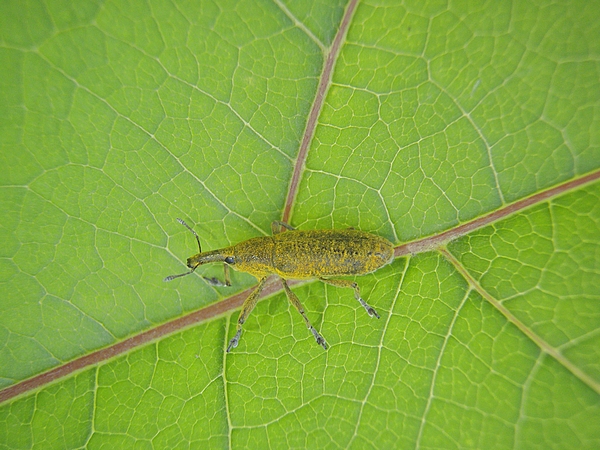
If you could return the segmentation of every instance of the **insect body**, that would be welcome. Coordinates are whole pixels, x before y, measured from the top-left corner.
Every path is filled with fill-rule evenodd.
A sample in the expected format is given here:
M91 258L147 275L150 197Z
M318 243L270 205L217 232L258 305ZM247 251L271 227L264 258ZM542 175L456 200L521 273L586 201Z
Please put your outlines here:
M166 281L193 273L200 265L213 262L225 262L225 284L230 285L229 266L233 266L238 270L252 274L259 279L258 286L244 302L238 319L236 335L230 340L227 351L237 347L245 321L256 304L260 293L268 276L274 274L279 276L289 300L299 312L319 345L327 349L326 341L311 324L297 296L291 290L285 280L292 279L318 279L333 286L354 288L355 297L365 309L371 317L379 317L378 313L361 298L358 285L353 281L341 279L332 279L328 277L348 275L360 275L372 272L392 261L394 250L393 245L385 239L369 233L352 229L340 230L297 230L282 222L272 222L273 236L253 238L232 246L202 253L198 236L182 219L177 219L196 236L199 248L199 253L187 259L188 272L167 277ZM220 284L217 280L205 278L211 284ZM290 230L282 234L282 228Z

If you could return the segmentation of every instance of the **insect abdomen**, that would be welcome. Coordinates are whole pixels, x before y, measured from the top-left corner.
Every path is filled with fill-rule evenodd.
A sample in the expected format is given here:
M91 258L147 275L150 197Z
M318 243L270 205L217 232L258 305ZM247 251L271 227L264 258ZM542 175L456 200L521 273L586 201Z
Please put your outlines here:
M326 277L340 275L355 275L369 273L390 262L393 257L393 245L388 241L372 234L356 230L313 230L309 231L294 231L282 233L274 236L273 266L277 274L285 278L307 278Z

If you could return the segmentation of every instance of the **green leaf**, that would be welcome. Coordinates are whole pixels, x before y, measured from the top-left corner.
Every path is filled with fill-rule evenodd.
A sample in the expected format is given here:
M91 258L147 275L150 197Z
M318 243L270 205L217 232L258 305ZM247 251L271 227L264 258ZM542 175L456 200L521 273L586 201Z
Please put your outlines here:
M0 400L0 448L224 448L598 448L600 444L600 179L600 6L595 2L363 2L269 2L258 1L192 2L8 2L0 4L0 167ZM163 283L164 276L185 272L185 259L197 251L194 237L174 220L179 216L194 226L205 250L224 247L257 236L269 236L271 221L285 219L300 229L356 227L394 241L398 259L373 274L356 277L363 297L380 312L381 320L370 319L348 290L310 281L293 286L311 321L331 346L324 352L277 285L247 319L240 344L231 354L224 351L235 330L240 294L257 284L253 276L234 271L232 288L210 286L198 275ZM201 276L223 278L221 266L198 268ZM310 138L305 161L300 145Z

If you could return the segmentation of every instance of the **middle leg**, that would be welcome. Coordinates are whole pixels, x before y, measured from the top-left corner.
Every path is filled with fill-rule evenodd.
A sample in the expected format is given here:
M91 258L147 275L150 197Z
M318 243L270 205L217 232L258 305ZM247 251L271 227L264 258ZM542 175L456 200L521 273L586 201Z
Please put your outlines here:
M322 346L327 351L327 344L325 340L322 335L320 335L312 325L309 320L305 313L304 309L299 300L297 296L292 292L287 283L285 279L282 278L281 280L289 300L295 307L302 316L307 326L312 333L316 340L318 344Z
M290 231L292 231L296 230L295 228L288 224L282 221L273 221L271 225L273 235L278 234L282 232L284 228Z

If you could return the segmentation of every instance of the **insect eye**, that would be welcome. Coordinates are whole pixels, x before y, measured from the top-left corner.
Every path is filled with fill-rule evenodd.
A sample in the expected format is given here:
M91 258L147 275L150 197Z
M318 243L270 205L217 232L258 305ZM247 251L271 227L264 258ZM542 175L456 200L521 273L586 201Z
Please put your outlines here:
M235 264L235 261L234 257L229 256L227 257L226 257L224 261L228 264Z

